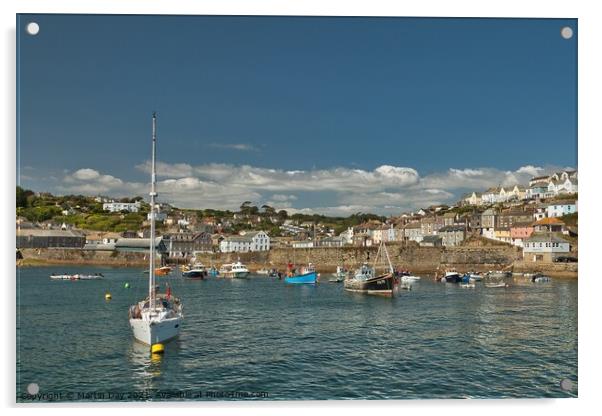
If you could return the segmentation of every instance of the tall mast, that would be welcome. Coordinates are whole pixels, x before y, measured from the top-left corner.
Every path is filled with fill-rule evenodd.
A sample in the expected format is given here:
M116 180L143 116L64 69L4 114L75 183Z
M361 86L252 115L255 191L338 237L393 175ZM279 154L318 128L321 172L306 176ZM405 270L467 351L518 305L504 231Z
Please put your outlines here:
M149 280L149 305L152 311L155 307L155 230L155 199L157 195L156 189L156 174L155 170L156 158L156 113L153 111L152 122L152 146L151 169L151 182L150 203L150 215L151 219L150 234L150 257Z

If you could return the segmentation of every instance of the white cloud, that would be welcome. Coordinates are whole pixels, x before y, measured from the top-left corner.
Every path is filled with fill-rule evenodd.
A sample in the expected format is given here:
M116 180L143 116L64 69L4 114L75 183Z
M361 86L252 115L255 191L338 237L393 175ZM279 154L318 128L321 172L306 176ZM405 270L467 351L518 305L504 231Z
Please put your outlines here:
M93 169L86 168L84 169L80 169L73 173L72 175L73 179L82 180L89 180L97 178L100 176L99 172Z
M290 212L321 213L331 215L348 215L355 212L371 212L383 214L396 214L435 204L454 203L467 190L482 191L492 186L503 185L525 184L532 177L554 169L528 165L511 172L487 167L462 169L454 168L421 177L414 168L383 165L371 170L353 169L345 167L336 167L329 169L289 170L266 168L247 165L211 164L196 165L159 162L157 168L160 179L157 186L161 199L183 208L200 208L237 209L243 201L250 200L257 204L267 204L277 209L286 209ZM87 168L71 173L67 172L59 189L64 192L112 195L110 196L147 195L149 186L145 183L128 182L116 177ZM146 162L135 167L148 174L151 163Z

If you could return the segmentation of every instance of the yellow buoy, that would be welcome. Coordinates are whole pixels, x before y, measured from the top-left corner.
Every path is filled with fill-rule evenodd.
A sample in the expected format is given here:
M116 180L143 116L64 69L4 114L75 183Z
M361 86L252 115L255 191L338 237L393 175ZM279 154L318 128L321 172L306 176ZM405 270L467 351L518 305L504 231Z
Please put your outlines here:
M160 343L156 343L158 344L153 344L151 347L151 353L154 354L160 354L164 353L164 345Z
M112 295L110 293L106 293L105 296L105 300L110 300L112 299Z

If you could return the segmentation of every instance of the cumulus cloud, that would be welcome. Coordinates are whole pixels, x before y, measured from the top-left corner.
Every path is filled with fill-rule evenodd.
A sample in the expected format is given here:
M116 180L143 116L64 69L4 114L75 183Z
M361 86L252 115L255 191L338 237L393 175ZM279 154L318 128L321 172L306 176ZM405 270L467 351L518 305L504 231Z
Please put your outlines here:
M531 177L540 175L554 169L527 165L513 171L482 167L476 168L455 168L422 176L414 168L384 165L368 170L337 167L326 169L294 170L275 169L246 165L240 166L214 163L198 165L158 162L157 169L160 179L157 185L161 199L183 208L204 208L237 209L243 201L252 201L257 204L267 204L277 209L286 209L290 212L317 213L332 215L347 215L357 212L371 212L383 214L396 214L435 204L454 204L465 191L482 191L493 186L503 185L526 184ZM87 168L66 174L60 189L65 192L113 195L147 195L149 185L145 183L128 182L116 177ZM150 172L149 161L136 166L139 171Z

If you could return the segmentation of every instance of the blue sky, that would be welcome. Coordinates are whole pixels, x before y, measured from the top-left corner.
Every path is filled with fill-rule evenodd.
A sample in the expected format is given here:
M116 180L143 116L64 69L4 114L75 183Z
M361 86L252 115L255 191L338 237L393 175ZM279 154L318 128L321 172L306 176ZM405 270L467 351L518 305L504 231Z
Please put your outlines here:
M160 197L181 207L236 208L244 199L277 207L342 215L363 210L391 214L434 203L455 201L466 190L527 181L529 176L557 167L576 167L577 21L573 19L462 19L174 16L19 15L18 20L18 150L20 182L25 187L59 193L102 194L116 196L147 193L150 126L151 111L159 112ZM23 29L32 20L40 24L40 34L31 37ZM576 35L564 40L559 31L569 25Z

